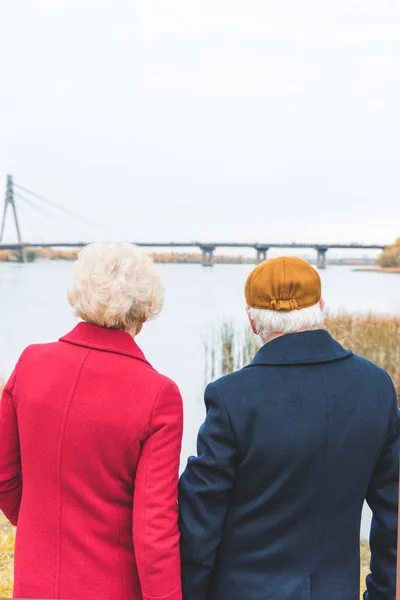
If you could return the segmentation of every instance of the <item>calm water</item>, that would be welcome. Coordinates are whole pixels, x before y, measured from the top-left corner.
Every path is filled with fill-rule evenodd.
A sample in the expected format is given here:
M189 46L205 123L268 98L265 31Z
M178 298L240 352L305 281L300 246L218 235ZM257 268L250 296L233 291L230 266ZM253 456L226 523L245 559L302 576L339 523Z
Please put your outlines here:
M205 382L204 353L203 341L215 325L227 316L245 324L243 289L245 278L252 267L248 265L219 265L209 270L197 265L158 265L166 288L166 303L164 311L159 319L146 325L138 340L147 357L157 369L174 379L181 389L185 404L185 431L182 462L194 451L197 431L204 416L202 394ZM66 301L66 287L71 274L72 264L67 262L44 262L25 265L0 263L0 304L2 318L0 324L0 379L8 377L24 347L32 343L53 341L71 329L76 322ZM400 275L355 272L349 267L330 267L322 272L324 296L329 310L370 311L385 313L400 312ZM363 534L367 536L370 516L366 510L363 521Z

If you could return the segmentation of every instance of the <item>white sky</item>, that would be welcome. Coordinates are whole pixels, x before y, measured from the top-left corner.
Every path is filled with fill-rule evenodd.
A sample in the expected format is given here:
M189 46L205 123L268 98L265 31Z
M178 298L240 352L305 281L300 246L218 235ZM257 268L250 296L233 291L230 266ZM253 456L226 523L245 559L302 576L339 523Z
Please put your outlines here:
M241 0L1 0L0 15L0 178L11 172L17 182L106 225L109 236L134 240L180 240L314 242L390 242L400 235L400 3L396 0ZM20 209L24 239L70 239L78 236L21 204ZM85 225L80 227L87 239L106 235Z

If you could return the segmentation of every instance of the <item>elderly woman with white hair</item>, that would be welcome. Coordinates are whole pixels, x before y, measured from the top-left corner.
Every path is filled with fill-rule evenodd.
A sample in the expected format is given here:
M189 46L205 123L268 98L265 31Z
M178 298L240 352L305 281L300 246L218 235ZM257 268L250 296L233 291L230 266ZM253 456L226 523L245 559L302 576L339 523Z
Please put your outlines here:
M134 340L144 323L159 313L163 304L163 289L158 275L150 259L131 244L91 244L80 253L69 294L70 303L82 321L74 330L54 343L30 346L23 353L4 391L0 406L0 508L17 528L15 556L15 596L34 598L67 598L79 600L181 600L180 560L177 503L178 474L183 422L181 397L176 385L153 369Z

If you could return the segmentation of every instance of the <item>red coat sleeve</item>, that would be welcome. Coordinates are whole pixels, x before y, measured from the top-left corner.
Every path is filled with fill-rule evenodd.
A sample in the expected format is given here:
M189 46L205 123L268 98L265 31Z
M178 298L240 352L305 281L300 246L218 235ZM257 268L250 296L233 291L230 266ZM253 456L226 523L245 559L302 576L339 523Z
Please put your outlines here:
M0 508L13 525L17 525L21 499L22 489L22 479L19 436L17 418L13 398L13 392L15 384L16 373L15 370L4 389L0 403Z
M135 553L142 590L143 600L182 600L178 518L178 481L183 422L183 412L181 395L176 385L168 380L159 393L152 415L149 435L143 446L136 473L133 513L133 533Z

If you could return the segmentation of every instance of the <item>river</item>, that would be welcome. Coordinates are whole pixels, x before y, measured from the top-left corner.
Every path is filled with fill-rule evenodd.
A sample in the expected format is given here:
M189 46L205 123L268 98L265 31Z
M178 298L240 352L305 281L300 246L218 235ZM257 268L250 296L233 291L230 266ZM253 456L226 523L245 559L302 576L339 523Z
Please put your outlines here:
M245 324L243 285L252 265L218 265L213 268L204 268L199 265L158 265L166 290L166 302L164 311L158 319L146 325L138 338L138 342L153 365L178 383L184 398L185 408L185 431L182 458L182 465L186 462L187 456L194 451L197 431L204 415L202 395L205 383L204 342L221 320L228 317L237 320L238 324ZM66 300L66 290L72 269L72 263L56 261L28 264L0 263L0 304L2 318L0 324L0 379L7 379L23 348L32 343L53 341L71 329L77 323ZM388 313L400 312L400 275L356 272L351 267L332 266L321 272L327 309L335 312L340 310ZM369 510L364 510L362 534L367 537L370 521Z

